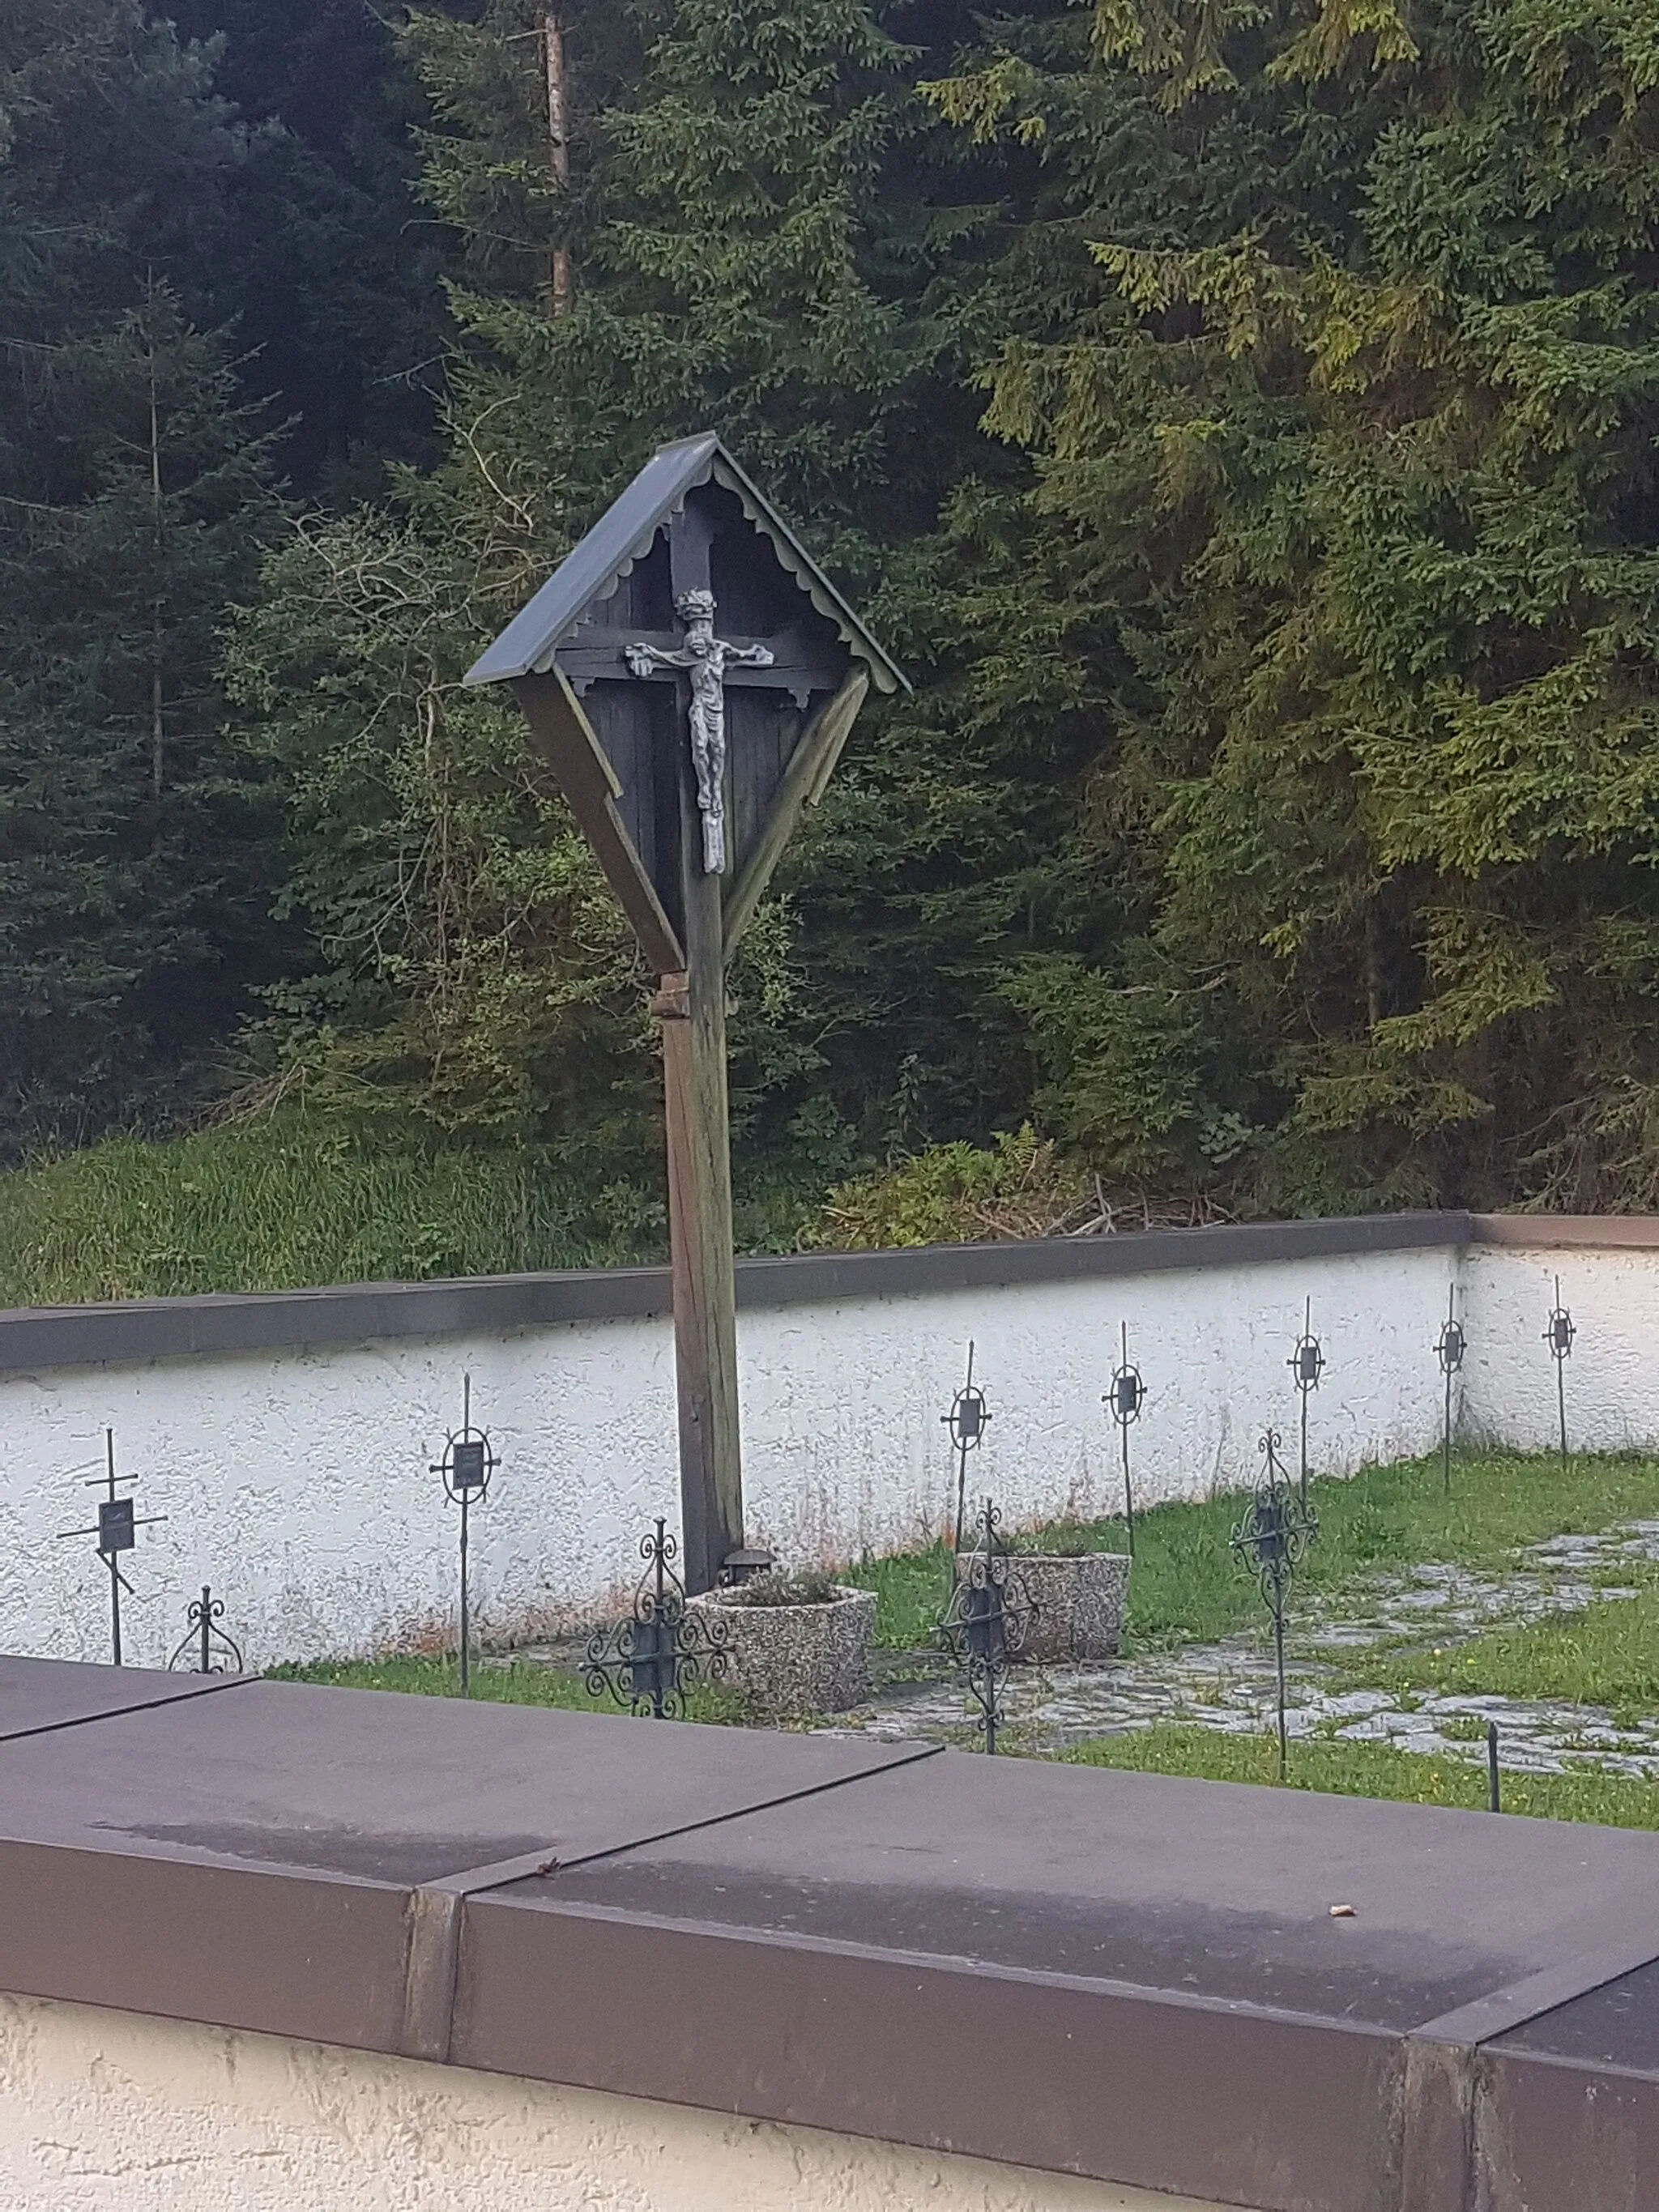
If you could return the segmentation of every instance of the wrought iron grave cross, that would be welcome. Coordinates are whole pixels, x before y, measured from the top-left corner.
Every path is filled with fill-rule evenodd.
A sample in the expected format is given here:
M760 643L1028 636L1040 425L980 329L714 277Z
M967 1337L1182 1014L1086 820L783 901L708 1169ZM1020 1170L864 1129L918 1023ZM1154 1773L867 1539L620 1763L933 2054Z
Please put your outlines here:
M113 1429L106 1428L106 1464L103 1474L91 1478L84 1486L104 1489L106 1494L99 1499L96 1526L59 1533L59 1540L94 1535L96 1553L109 1575L112 1662L117 1668L123 1664L121 1593L135 1594L118 1565L120 1555L135 1548L137 1528L165 1522L166 1516L136 1516L134 1498L118 1494L118 1483L137 1484L137 1476L118 1476L116 1469Z

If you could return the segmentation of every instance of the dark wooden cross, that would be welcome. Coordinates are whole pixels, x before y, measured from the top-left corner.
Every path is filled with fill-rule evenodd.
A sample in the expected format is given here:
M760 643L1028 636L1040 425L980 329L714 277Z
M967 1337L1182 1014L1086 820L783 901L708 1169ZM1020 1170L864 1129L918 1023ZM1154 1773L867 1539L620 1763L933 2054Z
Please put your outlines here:
M470 672L468 684L508 683L625 911L658 984L653 1004L663 1032L684 1560L688 1589L707 1589L744 1542L727 1090L726 968L805 807L820 797L870 687L894 692L905 680L769 503L713 434L661 448Z

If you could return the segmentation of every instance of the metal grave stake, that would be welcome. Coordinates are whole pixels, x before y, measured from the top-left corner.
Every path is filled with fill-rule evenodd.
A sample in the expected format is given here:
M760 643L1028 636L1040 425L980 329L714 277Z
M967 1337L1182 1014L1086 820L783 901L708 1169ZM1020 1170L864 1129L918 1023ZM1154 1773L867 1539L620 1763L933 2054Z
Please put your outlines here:
M135 1594L118 1567L118 1556L135 1548L137 1528L164 1522L166 1515L135 1518L134 1498L118 1495L117 1482L137 1483L137 1476L117 1477L112 1428L106 1428L106 1474L90 1479L83 1486L106 1488L106 1495L98 1501L98 1521L94 1527L58 1533L60 1540L91 1535L96 1539L95 1550L108 1571L110 1579L112 1662L118 1667L123 1664L120 1593Z
M805 809L820 799L867 692L908 690L906 678L715 434L706 433L661 447L467 674L468 685L507 684L629 922L657 988L650 1006L661 1024L685 1580L694 1593L713 1589L727 1561L745 1550L738 1415L726 1035L726 968Z
M1133 1500L1129 1436L1131 1425L1140 1418L1146 1395L1146 1387L1138 1368L1129 1362L1127 1346L1127 1322L1121 1322L1121 1361L1104 1400L1121 1433L1124 1498L1128 1552L1133 1558L1135 1542Z
M1455 1316L1455 1285L1449 1292L1448 1313L1435 1347L1443 1381L1443 1495L1450 1495L1453 1427L1453 1383L1462 1365L1467 1349L1466 1333Z
M1543 1334L1556 1365L1560 1461L1564 1474L1568 1469L1569 1459L1565 1402L1565 1363L1571 1354L1577 1331L1569 1310L1561 1304L1559 1275L1554 1278L1554 1304Z
M996 1753L998 1731L1004 1719L1003 1692L1011 1665L1023 1649L1038 1611L1013 1563L1013 1554L1000 1533L1000 1516L988 1497L976 1522L977 1540L974 1551L959 1566L951 1599L936 1632L940 1644L963 1678L967 1692L977 1711L976 1727L984 1736L987 1753Z
M199 1599L191 1601L186 1609L187 1631L167 1662L167 1671L196 1673L204 1675L244 1672L244 1656L240 1646L220 1625L226 1610L223 1601L214 1598L209 1585L203 1585ZM187 1655L193 1655L198 1663L187 1668L183 1663Z
M1288 1595L1294 1574L1318 1528L1316 1515L1301 1502L1279 1459L1279 1434L1271 1428L1263 1434L1261 1448L1266 1465L1248 1512L1233 1529L1231 1547L1255 1575L1271 1619L1275 1653L1279 1779L1284 1781L1288 1771L1285 1623Z
M1308 1299L1304 1310L1304 1328L1287 1363L1291 1369L1300 1400L1299 1498L1304 1513L1308 1505L1308 1405L1310 1392L1319 1387L1320 1378L1327 1363L1321 1342L1311 1332L1311 1301Z
M486 1502L490 1480L500 1464L488 1433L473 1428L470 1419L471 1374L465 1376L462 1429L448 1433L442 1460L430 1464L428 1471L441 1474L447 1501L459 1505L459 1626L461 1694L470 1696L469 1516L472 1504Z
M594 1631L585 1654L585 1681L592 1695L609 1694L628 1711L659 1718L685 1717L687 1692L699 1684L718 1682L728 1670L729 1633L724 1623L688 1607L685 1589L672 1566L679 1547L660 1517L639 1547L647 1569L636 1586L631 1612L624 1620Z
M981 1447L985 1429L992 1418L983 1393L973 1382L975 1345L971 1340L968 1347L966 1376L963 1388L957 1394L949 1413L939 1418L947 1425L957 1458L956 1507L952 1534L951 1555L953 1561L962 1545L965 1510L965 1475L969 1453ZM954 1586L954 1565L951 1570Z

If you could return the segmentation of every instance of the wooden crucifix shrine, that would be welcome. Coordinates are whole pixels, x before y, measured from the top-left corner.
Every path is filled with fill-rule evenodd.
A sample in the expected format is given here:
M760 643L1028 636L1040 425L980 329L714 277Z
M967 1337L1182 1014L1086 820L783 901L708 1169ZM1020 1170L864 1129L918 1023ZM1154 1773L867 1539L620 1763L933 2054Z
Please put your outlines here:
M658 985L653 1009L662 1021L685 1579L690 1590L708 1589L744 1542L727 1088L726 968L804 809L820 797L870 687L893 693L906 682L784 523L713 434L662 447L467 675L468 684L508 683L630 922Z

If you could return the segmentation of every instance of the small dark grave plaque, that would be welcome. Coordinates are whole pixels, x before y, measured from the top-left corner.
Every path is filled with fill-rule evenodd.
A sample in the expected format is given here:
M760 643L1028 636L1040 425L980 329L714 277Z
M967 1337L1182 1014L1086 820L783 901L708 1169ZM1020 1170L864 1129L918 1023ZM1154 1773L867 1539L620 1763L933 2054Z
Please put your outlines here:
M136 1545L134 1502L130 1497L100 1501L98 1507L98 1531L96 1549L105 1557L134 1549Z
M483 1438L455 1442L453 1447L452 1467L452 1481L456 1491L475 1491L483 1487L486 1480L486 1444Z
M663 1024L686 1586L710 1589L744 1536L737 1390L724 972L804 809L820 797L869 689L894 692L906 682L773 507L712 434L663 447L469 672L469 684L509 684L659 983L653 1008Z

